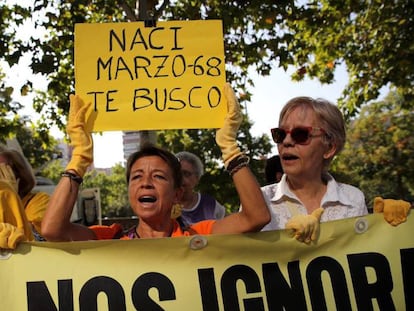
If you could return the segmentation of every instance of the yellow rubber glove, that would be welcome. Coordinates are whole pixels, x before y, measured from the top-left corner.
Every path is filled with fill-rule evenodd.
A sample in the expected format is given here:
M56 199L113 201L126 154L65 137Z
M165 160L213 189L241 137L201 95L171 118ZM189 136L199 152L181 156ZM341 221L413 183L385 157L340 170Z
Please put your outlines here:
M227 114L224 123L223 127L216 131L216 142L220 148L222 153L222 158L224 162L226 169L231 160L242 154L236 140L238 130L242 121L242 115L241 111L240 106L233 90L229 83L226 83L224 87L224 94L227 101Z
M299 241L308 244L312 241L314 241L318 238L319 230L319 225L321 216L324 211L325 210L321 207L312 212L310 215L302 215L304 214L294 216L288 221L286 225L286 229L289 229L293 231L293 236Z
M87 169L93 161L93 143L91 133L86 131L86 113L91 104L85 104L83 100L77 95L70 94L70 108L68 121L66 129L71 141L71 145L73 148L72 157L65 170L74 170L79 176L83 177Z
M18 228L23 232L26 237L26 239L30 241L34 239L31 226L26 216L25 211L20 198L16 192L12 188L9 184L5 182L0 180L0 223L7 223L12 225Z
M0 223L0 248L3 249L15 249L19 242L23 241L25 240L25 236L22 230L10 224L6 223Z
M374 197L374 204L373 208L375 213L383 213L384 218L390 225L396 226L406 221L407 220L407 216L411 208L411 204L408 202L403 200L385 199L381 197Z
M5 182L10 185L13 190L17 193L18 193L18 182L12 169L8 164L4 163L0 163L0 180Z

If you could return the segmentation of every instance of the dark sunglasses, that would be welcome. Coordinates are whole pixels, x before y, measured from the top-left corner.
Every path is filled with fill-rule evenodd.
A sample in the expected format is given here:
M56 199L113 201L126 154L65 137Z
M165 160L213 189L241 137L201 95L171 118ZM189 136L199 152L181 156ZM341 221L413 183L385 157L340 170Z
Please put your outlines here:
M310 139L313 137L321 136L321 134L317 135L312 134L313 131L321 131L322 135L326 135L326 131L322 128L316 127L296 127L290 130L286 130L282 128L272 128L271 131L274 142L278 144L283 142L287 135L290 134L293 141L297 144L306 145L310 143Z

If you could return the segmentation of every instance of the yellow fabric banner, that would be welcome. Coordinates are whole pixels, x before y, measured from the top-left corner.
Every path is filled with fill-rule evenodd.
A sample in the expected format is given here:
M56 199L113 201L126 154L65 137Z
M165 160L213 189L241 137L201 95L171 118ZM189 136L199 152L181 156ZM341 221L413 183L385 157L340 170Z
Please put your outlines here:
M360 218L354 218L322 224L320 238L316 244L306 245L293 240L285 230L241 235L223 235L124 241L101 241L54 243L41 242L23 243L12 253L2 252L0 263L0 300L1 310L13 311L32 310L44 311L53 310L65 311L80 310L201 310L205 311L226 310L365 310L414 310L414 237L413 232L414 218L410 216L406 223L394 228L384 221L381 213Z
M144 130L198 128L217 128L222 126L227 109L222 91L225 83L224 40L221 20L206 20L202 21L179 21L157 22L156 27L145 27L144 22L112 23L88 23L75 25L75 92L86 101L92 103L93 111L88 127L94 131L119 130Z

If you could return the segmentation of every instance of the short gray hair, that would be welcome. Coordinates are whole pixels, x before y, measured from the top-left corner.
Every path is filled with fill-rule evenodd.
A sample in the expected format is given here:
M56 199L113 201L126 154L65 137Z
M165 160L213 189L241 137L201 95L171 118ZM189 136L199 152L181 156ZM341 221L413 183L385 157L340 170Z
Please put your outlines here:
M325 99L321 98L314 98L303 96L293 98L287 102L280 112L279 121L279 125L283 122L294 109L298 107L302 108L307 107L313 110L316 116L327 133L327 136L324 142L330 142L336 145L336 150L335 155L341 152L344 147L346 139L346 128L344 119L342 113L336 105ZM329 166L332 158L326 160L325 167Z
M186 151L181 151L176 154L176 156L179 160L180 161L184 160L191 164L194 169L197 176L198 177L200 178L204 173L204 167L202 162L200 158L196 155L190 152Z

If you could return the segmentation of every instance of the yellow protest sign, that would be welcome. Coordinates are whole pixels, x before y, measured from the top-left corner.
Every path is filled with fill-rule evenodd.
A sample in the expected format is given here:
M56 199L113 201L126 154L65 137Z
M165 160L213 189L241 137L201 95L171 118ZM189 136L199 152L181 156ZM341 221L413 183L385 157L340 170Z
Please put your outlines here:
M225 81L225 67L222 23L218 20L180 21L157 22L156 27L146 27L143 22L75 24L75 92L87 102L91 102L93 109L91 123L87 126L94 131L121 130L146 130L192 128L217 128L222 126L227 109L223 93L223 88Z
M205 236L208 245L200 249L190 247L192 240L200 237L190 237L119 241L99 241L56 243L39 242L23 243L12 253L3 252L0 258L0 295L1 309L10 311L31 310L57 310L62 311L89 310L201 310L205 311L234 310L258 311L265 310L414 310L414 238L413 232L414 216L410 216L406 222L395 228L384 221L381 213L358 218L353 218L321 224L321 234L317 244L307 245L294 240L286 231L274 231L240 235L217 235Z

